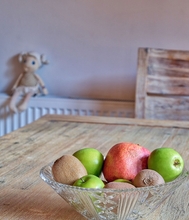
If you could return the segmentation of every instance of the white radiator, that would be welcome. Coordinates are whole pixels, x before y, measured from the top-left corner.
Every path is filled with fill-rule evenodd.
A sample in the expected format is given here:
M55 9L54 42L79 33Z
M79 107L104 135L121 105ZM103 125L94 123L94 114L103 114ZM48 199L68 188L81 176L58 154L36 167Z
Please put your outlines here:
M60 98L47 96L41 97L35 97L30 100L29 105L27 110L23 112L14 114L9 111L8 104L9 100L9 96L1 93L0 98L0 136L2 136L34 121L46 114L51 114L74 115L91 115L104 116L127 117L129 118L134 117L134 102L113 101L97 100L74 99L64 98Z

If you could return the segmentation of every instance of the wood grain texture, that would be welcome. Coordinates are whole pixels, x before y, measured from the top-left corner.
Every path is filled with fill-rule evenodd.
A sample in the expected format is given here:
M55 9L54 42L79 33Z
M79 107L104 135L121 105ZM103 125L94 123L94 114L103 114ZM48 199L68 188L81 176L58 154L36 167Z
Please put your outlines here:
M137 80L136 93L135 118L157 119L178 120L189 120L188 114L189 104L187 100L189 99L189 51L165 50L160 49L144 48L139 48L138 55L138 63ZM159 113L159 109L156 104L162 108L161 115ZM182 103L182 106L179 104Z
M51 220L84 220L84 218L72 208L45 183L40 179L39 174L40 169L47 164L55 160L65 154L71 154L84 147L92 147L98 149L105 155L112 146L117 143L127 141L137 143L146 147L151 150L160 147L171 147L178 150L181 154L186 162L186 167L189 167L189 155L188 151L189 141L189 129L185 128L180 128L173 123L177 121L172 121L172 126L167 127L168 122L164 120L164 127L160 122L160 126L156 125L156 121L152 120L149 126L149 120L144 120L136 119L120 121L116 118L85 116L77 116L73 117L69 116L52 115L48 115L28 125L0 138L0 219L29 220L40 220L44 219ZM158 215L161 211L161 207L145 220L153 219L159 220Z
M57 115L47 114L40 119L40 121L45 120L49 120L54 121L52 120L59 121L75 122L74 121L80 122L91 123L106 124L125 125L139 125L143 126L156 127L156 126L161 127L169 127L174 128L172 127L185 128L189 128L189 122L185 121L169 120L161 120L141 119L130 118L110 117L106 117L100 116L102 117L96 116L73 116L65 115L67 116L61 115Z
M154 118L154 112L157 114L155 115L157 119L166 120L168 117L169 119L170 120L182 120L187 122L185 123L189 123L189 97L183 97L182 100L180 98L176 97L175 98L171 97L157 97L147 96L145 102L146 100L145 117L148 118ZM177 108L173 108L173 106L177 106ZM182 114L179 113L182 112Z
M137 71L136 88L135 108L135 117L138 118L144 118L144 111L142 111L145 107L145 100L146 92L144 88L145 88L145 82L147 74L146 61L147 63L147 50L143 49L139 49L138 52L138 67Z
M149 75L147 76L146 89L146 94L148 95L152 94L157 95L178 95L176 96L180 95L178 98L181 96L188 96L189 92L189 78L181 77L171 77L161 76L163 77Z

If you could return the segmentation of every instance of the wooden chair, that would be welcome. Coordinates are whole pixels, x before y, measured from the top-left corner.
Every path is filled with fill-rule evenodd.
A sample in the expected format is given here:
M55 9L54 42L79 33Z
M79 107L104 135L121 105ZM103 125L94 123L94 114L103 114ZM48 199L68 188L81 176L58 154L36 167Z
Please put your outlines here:
M137 76L136 89L135 112L135 117L138 118L170 120L189 120L189 51L168 50L147 48L139 48L138 53L138 65Z

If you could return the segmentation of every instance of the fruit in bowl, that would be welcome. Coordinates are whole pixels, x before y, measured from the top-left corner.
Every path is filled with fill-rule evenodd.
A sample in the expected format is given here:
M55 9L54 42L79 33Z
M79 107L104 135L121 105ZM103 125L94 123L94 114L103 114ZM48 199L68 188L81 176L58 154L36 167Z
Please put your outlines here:
M114 182L109 182L106 184L105 184L104 188L108 188L112 189L110 188L115 189L126 189L127 187L127 189L131 188L135 188L135 186L130 183L126 182L120 182L112 181Z
M73 186L75 186L87 188L103 188L105 184L104 183L99 177L95 176L96 175L88 174L90 175L86 175L80 178L74 182Z
M88 174L97 175L95 176L100 176L101 173L104 160L104 158L101 152L96 149L92 148L84 148L79 150L72 154L78 159L79 159L86 169Z
M115 179L114 182L123 182L132 184L132 182L126 179Z
M84 177L82 176L87 175L87 172L85 168L81 162L78 159L71 155L63 155L54 162L52 168L52 172L55 180L58 182L66 184L71 185L79 178Z
M164 206L166 210L171 209L171 205L175 204L175 200L177 201L177 205L178 209L182 211L183 207L183 201L177 199L174 196L175 189L180 190L178 187L186 181L188 177L188 172L184 170L179 177L178 177L173 181L163 184L155 186L144 187L130 188L123 188L125 189L117 188L99 188L91 188L77 187L70 185L59 183L55 181L52 173L52 169L53 163L47 165L41 169L40 174L41 178L66 201L77 211L87 219L95 219L93 220L103 219L107 220L111 219L115 219L136 220L142 217L148 216L151 212L155 210L165 199L171 195L173 195L169 200L169 203L165 203ZM167 219L167 212L166 215L163 219ZM125 184L130 184L128 183L122 183ZM181 191L178 192L182 193Z
M153 170L148 169L144 169L140 171L135 177L132 182L134 186L139 187L153 186L161 184L164 184L165 182L162 176L157 172Z
M175 150L171 148L157 148L151 153L148 159L148 168L156 171L164 178L165 182L168 182L173 180L179 176L182 172L184 168L184 161L181 155Z
M147 169L147 161L150 154L150 151L146 148L137 144L132 143L128 142L122 142L124 143L119 143L113 146L108 152L105 158L103 169L103 173L106 180L109 181L113 181L116 179L123 179L132 180L137 174L139 172L143 169Z
M131 143L132 147L129 149L132 149L129 156L128 150L126 156L131 160L119 160L121 164L118 167L118 161L116 161L117 167L113 168L109 163L104 162L103 171L109 169L104 167L107 165L114 175L119 168L123 171L122 167L127 163L132 164L137 166L137 168L131 166L127 173L132 173L132 177L120 175L116 176L112 181L101 179L94 175L89 174L78 177L76 181L68 184L67 182L60 182L55 178L54 171L55 162L42 168L40 172L41 178L47 183L64 199L74 208L80 213L88 219L129 219L135 220L146 216L154 210L168 197L173 194L178 187L186 181L189 173L183 169L179 176L178 176L172 181L164 183L163 177L158 173L160 180L162 181L156 181L155 185L151 182L153 174L148 172L157 173L157 171L151 170L146 166L151 154L150 151L140 146ZM63 168L61 175L76 169L75 165L72 164L71 168L65 170L64 166L58 168L60 173ZM135 183L135 179L140 173L140 177L138 181L143 181L145 176L145 185L137 184ZM175 199L173 195L165 206L169 206L173 204ZM117 154L113 151L114 156L120 158L121 154L125 159L125 155L120 153L120 148ZM106 161L109 152L113 152L110 149L105 158ZM178 202L180 210L183 206ZM134 147L136 150L132 151ZM146 174L141 175L142 172ZM124 145L120 145L125 147L125 142ZM136 163L132 163L133 160ZM83 166L82 162L79 160ZM58 172L56 174L58 177ZM145 166L141 165L145 164Z

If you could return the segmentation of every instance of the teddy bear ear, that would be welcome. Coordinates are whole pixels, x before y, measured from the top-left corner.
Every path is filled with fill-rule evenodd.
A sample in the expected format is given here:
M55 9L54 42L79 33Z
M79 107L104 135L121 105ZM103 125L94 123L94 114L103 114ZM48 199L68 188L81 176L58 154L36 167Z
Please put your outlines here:
M49 64L49 62L43 53L41 56L41 60L42 64Z
M24 58L25 55L26 57L26 53L23 52L19 54L18 58L19 62L23 62Z

